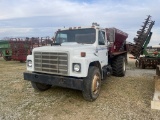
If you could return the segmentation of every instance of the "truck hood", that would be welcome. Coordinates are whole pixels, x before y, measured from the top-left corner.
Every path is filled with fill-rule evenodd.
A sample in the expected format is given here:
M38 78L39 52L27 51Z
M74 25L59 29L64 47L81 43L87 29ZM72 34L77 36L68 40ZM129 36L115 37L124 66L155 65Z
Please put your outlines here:
M96 47L92 45L94 44L80 44L73 42L75 43L64 43L60 45L62 46L58 45L48 46L38 47L33 49L33 52L74 52L74 53L79 51L84 52L89 51L87 52L92 51L93 54L93 50L97 49L96 48Z

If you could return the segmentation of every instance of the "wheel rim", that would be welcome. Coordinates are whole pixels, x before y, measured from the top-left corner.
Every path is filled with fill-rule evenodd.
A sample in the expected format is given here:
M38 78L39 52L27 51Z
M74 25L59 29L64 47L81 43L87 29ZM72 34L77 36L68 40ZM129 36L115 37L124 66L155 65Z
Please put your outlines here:
M126 65L124 60L123 65L123 70L125 73L126 69Z
M99 92L100 84L100 78L99 74L95 74L93 78L92 86L92 90L93 94L97 94Z
M135 66L138 67L138 61L136 59Z

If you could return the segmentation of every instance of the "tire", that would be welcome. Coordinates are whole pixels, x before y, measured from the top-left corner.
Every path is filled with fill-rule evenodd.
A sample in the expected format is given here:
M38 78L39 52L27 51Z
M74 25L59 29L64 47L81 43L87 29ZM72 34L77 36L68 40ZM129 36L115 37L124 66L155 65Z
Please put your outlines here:
M136 60L135 65L137 68L139 64L138 60Z
M141 64L141 68L144 69L147 67L145 65L143 61Z
M156 69L156 65L153 65L152 68L155 69Z
M20 60L20 63L25 63L25 61L24 60Z
M101 75L99 69L97 67L91 66L88 71L88 75L85 79L84 77L84 84L83 82L84 88L84 90L82 92L84 99L91 102L97 99L100 93L101 85Z
M6 61L10 61L11 59L11 57L9 56L3 56L4 60Z
M114 76L121 77L125 76L126 70L126 66L125 57L123 56L117 56L117 57L113 59L112 64L112 71Z
M44 84L31 81L32 86L35 90L42 91L49 90L47 89L51 88L51 85L48 85Z

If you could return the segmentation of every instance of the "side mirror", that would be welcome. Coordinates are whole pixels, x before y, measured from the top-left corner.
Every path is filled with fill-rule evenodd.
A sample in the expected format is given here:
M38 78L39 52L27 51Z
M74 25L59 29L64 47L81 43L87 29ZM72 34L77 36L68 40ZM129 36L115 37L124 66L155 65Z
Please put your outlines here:
M115 29L114 28L110 28L108 29L107 30L107 34L108 40L110 43L114 43L115 39Z

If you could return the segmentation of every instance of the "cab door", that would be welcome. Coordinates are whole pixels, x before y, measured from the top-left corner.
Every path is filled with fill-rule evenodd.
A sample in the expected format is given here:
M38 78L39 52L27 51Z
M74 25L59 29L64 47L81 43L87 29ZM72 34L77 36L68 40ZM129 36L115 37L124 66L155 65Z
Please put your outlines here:
M106 65L108 65L108 50L106 42L106 36L105 31L103 31L99 30L98 35L98 45L97 50L99 59L101 66L102 67Z

